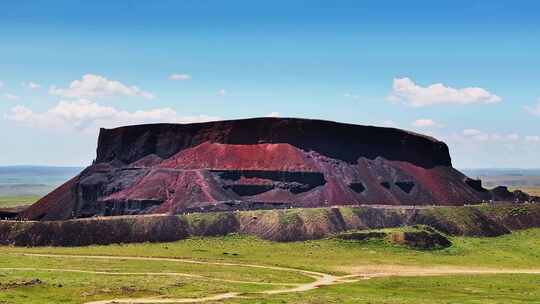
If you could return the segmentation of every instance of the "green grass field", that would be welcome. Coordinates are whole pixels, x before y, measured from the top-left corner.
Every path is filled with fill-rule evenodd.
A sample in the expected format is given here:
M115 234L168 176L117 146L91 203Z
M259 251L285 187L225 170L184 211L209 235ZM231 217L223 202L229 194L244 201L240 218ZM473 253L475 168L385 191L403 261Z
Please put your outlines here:
M17 207L21 206L30 205L34 203L41 198L38 196L0 196L0 208L6 208Z
M383 240L348 241L331 238L313 241L286 243L276 243L240 235L206 238L193 238L172 243L116 245L62 248L43 247L35 248L0 247L0 303L87 303L92 301L122 298L197 298L235 292L240 296L219 301L219 303L435 303L540 303L540 274L525 274L531 271L540 271L540 229L530 229L495 238L452 238L453 246L444 250L420 251L389 243ZM270 290L278 290L308 283L315 279L301 270L313 271L339 276L363 274L366 279L355 277L355 282L344 282L301 292L288 292L276 294L261 293ZM144 257L186 259L191 261L157 259L149 260L131 259L127 257ZM25 254L62 254L70 257L23 255ZM474 275L460 272L472 270L480 272ZM261 268L256 265L288 268ZM116 259L94 256L116 256Z

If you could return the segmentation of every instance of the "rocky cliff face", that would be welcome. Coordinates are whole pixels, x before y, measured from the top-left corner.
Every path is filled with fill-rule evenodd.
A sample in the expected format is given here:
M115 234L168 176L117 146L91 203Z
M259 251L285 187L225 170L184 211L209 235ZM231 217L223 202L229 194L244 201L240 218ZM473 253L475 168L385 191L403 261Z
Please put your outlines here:
M413 205L459 205L489 199L491 195L476 182L469 179L453 168L446 144L432 138L396 129L346 124L317 120L278 118L257 118L192 124L162 124L142 125L100 130L96 160L78 176L52 192L21 215L28 219L62 219L100 215L144 214L149 213L182 213L186 212L366 204Z

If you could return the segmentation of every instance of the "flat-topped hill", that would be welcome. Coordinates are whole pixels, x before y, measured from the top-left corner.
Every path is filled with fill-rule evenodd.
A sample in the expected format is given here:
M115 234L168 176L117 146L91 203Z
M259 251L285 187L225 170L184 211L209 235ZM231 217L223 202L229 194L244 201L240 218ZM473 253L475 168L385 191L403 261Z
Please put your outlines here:
M22 214L22 218L54 220L101 215L202 212L207 211L241 210L367 204L408 205L459 205L492 199L492 193L482 188L479 182L471 180L453 168L447 145L433 138L398 129L356 125L318 120L286 118L256 118L191 124L160 124L140 125L100 130L96 161L80 174L46 196Z

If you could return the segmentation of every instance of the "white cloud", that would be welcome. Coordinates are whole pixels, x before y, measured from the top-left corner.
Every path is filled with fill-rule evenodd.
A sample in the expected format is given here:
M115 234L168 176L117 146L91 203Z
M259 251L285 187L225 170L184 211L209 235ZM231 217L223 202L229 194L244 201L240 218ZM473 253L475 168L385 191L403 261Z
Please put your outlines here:
M529 142L533 142L536 143L540 142L540 136L525 136L525 141Z
M491 135L477 129L466 129L462 131L462 135L464 136L464 139L466 139L478 141L487 141L491 139L497 140L502 137L499 136L501 135L495 134Z
M502 100L500 97L482 88L476 87L470 87L459 89L454 88L438 83L423 87L417 84L409 78L395 78L393 81L393 88L391 93L388 98L392 102L401 102L414 107L419 107L444 104L487 104L499 102Z
M216 94L219 96L224 96L228 94L228 92L224 89L220 89Z
M448 144L455 167L513 167L538 166L538 156L540 152L540 136L536 135L522 136L524 135L513 133L498 133L488 132L477 129L470 129L457 133L453 133L446 136L437 137Z
M280 113L278 112L271 112L267 114L266 113L265 117L280 117Z
M508 140L509 141L516 141L520 139L520 135L513 133L514 134L510 134L506 135L504 139Z
M415 120L412 124L414 127L421 128L438 128L444 126L440 124L431 119L422 118L424 119L419 119Z
M31 81L29 82L22 82L21 85L27 88L32 90L36 90L41 88L41 85L33 82Z
M132 112L117 109L113 107L103 106L95 102L83 99L76 101L61 101L54 107L44 112L37 113L26 107L19 105L12 108L10 112L4 117L10 120L28 126L42 128L67 129L74 129L80 131L88 131L93 132L102 127L110 128L125 125L149 123L186 123L207 121L219 119L218 118L204 115L194 116L181 116L174 110L170 108L158 108L145 111L141 110Z
M2 81L0 81L0 88L4 86L4 82Z
M468 136L475 136L483 133L482 131L475 129L466 129L462 131L463 135Z
M5 99L12 100L16 100L20 99L20 97L16 95L8 93L4 93L6 94L3 94L3 96Z
M518 134L514 133L503 134L497 133L491 133L483 131L476 129L466 129L462 131L461 135L455 134L453 138L456 140L463 140L461 141L471 140L484 142L488 141L493 142L504 142L508 143L520 141L523 137Z
M525 107L526 110L530 113L536 116L540 116L540 97L537 101L537 104L531 107Z
M76 80L72 81L68 88L57 88L53 85L49 90L50 95L56 95L68 98L98 98L114 96L135 96L150 99L154 98L154 96L151 92L144 91L135 86L128 86L118 81L111 80L99 75L87 74L82 76L82 80Z
M192 78L191 75L187 74L173 74L169 76L169 79L174 80L182 81L186 80L190 80Z

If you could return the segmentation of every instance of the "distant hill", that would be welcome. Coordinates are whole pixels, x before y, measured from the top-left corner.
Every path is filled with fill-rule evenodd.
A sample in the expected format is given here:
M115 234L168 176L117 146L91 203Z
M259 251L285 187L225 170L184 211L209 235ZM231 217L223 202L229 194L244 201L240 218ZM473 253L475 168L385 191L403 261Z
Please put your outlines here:
M540 168L527 169L513 168L481 168L471 169L466 168L460 170L465 173L471 177L478 176L540 176Z
M477 178L482 180L484 185L489 188L501 185L511 187L540 187L540 169L519 169L507 168L509 169L501 168L492 168L488 169L462 169L461 171L472 178Z
M56 187L77 174L84 168L80 167L62 167L40 166L0 166L0 196L41 195L45 195Z

